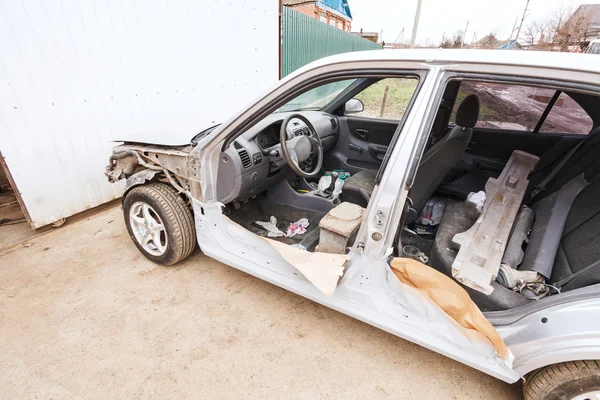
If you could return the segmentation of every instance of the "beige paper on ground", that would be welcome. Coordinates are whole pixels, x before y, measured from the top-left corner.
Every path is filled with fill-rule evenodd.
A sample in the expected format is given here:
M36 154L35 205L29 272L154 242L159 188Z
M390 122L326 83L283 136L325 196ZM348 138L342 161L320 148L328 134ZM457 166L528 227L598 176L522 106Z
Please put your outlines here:
M333 294L340 278L343 274L343 264L348 260L348 256L343 254L333 254L316 252L312 253L308 251L293 247L280 242L262 237L262 238L272 245L285 260L296 268L312 283L321 291L325 294L329 296Z
M509 356L509 350L493 326L484 316L465 290L449 277L430 267L415 260L406 258L394 258L390 264L392 270L401 282L417 289L424 293L444 311L465 328L476 330L488 338L492 342L501 358L507 360Z

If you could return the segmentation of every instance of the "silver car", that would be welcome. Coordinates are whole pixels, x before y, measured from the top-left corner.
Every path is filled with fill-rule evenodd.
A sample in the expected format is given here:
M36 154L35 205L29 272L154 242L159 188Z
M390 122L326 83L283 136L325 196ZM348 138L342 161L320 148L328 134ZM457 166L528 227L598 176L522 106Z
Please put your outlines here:
M126 226L135 245L148 259L160 264L173 265L191 254L197 244L204 253L228 265L447 356L509 383L523 379L525 399L600 399L600 251L600 66L595 55L513 51L443 50L392 50L349 53L318 60L287 76L246 109L236 111L229 120L173 145L175 135L151 142L128 140L114 148L106 174L111 182L127 179L123 204Z

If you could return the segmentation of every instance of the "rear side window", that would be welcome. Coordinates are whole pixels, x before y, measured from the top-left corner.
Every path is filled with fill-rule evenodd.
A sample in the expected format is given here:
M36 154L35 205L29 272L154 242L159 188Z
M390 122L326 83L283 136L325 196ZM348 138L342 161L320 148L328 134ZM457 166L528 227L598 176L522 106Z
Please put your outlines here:
M555 91L554 90L537 88L510 84L482 82L472 82L466 81L461 83L460 89L453 112L451 122L455 121L456 111L460 103L466 96L473 94L479 96L480 106L480 112L478 121L476 126L480 128L503 129L517 131L533 131Z
M476 126L480 128L499 129L515 131L533 132L556 91L551 89L520 85L500 83L465 81L461 84L450 122L455 123L456 111L460 103L467 96L473 94L479 96L480 106L480 113ZM588 134L592 128L593 122L587 113L572 99L567 95L562 93L557 100L539 131L546 132Z
M561 93L540 129L541 132L571 133L578 134L589 134L593 127L593 122L589 115L570 97L564 93Z

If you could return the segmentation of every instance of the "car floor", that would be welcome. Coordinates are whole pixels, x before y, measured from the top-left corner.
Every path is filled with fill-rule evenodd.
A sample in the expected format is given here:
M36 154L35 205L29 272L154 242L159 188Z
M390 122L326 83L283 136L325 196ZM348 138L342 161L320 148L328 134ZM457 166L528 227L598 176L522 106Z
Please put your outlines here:
M301 242L310 235L311 232L318 228L319 221L324 217L325 213L311 210L307 210L278 204L265 200L261 195L256 198L252 199L245 203L240 203L240 208L236 209L232 206L227 207L228 217L248 230L260 236L267 237L268 231L256 223L256 221L269 221L271 216L277 217L277 226L284 234L290 224L306 217L310 223L305 234L298 234L292 237L279 237L274 239L287 244L297 244Z
M51 398L55 399L158 398L165 399L198 398L265 398L492 399L521 399L521 384L508 385L469 367L306 299L209 258L197 250L181 264L170 267L157 266L142 256L131 241L125 227L120 207L116 206L50 231L0 253L0 354L2 399Z

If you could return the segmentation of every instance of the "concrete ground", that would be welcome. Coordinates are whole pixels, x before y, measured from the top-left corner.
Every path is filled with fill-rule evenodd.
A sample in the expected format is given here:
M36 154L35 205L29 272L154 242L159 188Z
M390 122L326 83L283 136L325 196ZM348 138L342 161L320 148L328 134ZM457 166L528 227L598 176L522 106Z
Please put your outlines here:
M0 252L0 398L12 399L143 398L179 399L184 398L275 398L511 399L520 398L520 384L508 385L466 366L214 261L198 251L180 265L168 268L154 265L141 256L128 237L119 207L114 207L87 218L51 231Z

